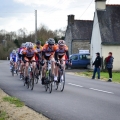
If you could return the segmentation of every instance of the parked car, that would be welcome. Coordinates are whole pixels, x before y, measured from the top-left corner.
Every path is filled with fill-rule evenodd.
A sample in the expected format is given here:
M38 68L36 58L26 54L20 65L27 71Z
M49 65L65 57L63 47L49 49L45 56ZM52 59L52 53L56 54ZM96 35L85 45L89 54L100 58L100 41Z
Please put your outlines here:
M81 68L81 67L89 69L90 67L90 54L88 53L77 53L79 54L74 54L70 55L70 58L68 59L71 59L72 65L66 64L66 68Z

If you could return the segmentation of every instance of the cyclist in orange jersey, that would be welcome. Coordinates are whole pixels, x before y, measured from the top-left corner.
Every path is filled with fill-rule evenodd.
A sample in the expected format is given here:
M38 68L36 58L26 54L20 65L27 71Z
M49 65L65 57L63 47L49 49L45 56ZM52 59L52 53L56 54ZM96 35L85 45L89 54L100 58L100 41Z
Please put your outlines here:
M69 56L68 47L66 45L64 40L59 40L58 43L58 48L55 52L55 59L57 63L59 60L62 60L62 65L64 68L65 70L66 57L69 61ZM54 81L57 81L58 73L58 67L56 64L55 69L55 74Z
M25 78L25 79L27 83L28 73L28 69L29 63L27 62L35 61L35 54L37 54L37 51L33 48L33 44L31 43L30 42L27 46L27 47L23 52L24 61L25 65L25 76L24 74ZM34 71L36 66L36 62L32 62L33 70Z
M53 38L49 38L47 42L48 43L43 46L42 56L44 60L50 60L51 62L52 75L54 78L54 73L55 61L54 57L55 53L55 51L56 51L58 46L56 45L55 44L55 40ZM42 84L44 84L44 79L45 75L44 71L46 68L46 62L42 68Z

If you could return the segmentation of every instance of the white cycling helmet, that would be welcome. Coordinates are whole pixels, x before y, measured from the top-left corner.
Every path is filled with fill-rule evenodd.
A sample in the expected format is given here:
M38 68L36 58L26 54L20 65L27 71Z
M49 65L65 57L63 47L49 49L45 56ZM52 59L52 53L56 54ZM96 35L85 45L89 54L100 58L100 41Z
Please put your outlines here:
M58 43L58 45L65 45L65 41L63 40L59 40Z
M16 54L16 50L13 50L12 53L15 54Z
M26 47L29 48L33 48L33 44L32 43L28 43L30 44Z
M26 42L25 45L25 47L28 47L30 42Z

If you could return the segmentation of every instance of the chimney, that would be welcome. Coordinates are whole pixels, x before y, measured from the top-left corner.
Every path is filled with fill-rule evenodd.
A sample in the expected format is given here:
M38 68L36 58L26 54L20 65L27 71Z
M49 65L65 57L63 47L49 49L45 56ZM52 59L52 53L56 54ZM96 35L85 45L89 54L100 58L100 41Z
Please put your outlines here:
M95 6L96 10L106 10L106 0L95 0Z
M74 15L68 15L68 25L70 25L74 24Z

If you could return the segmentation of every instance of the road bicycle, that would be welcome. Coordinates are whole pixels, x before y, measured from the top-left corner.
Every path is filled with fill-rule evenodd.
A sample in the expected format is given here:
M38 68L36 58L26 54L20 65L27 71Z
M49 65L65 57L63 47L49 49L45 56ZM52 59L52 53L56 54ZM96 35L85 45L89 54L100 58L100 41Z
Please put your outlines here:
M26 85L28 89L29 87L32 91L34 87L34 83L35 73L33 70L32 62L37 62L35 61L25 61L29 63L28 69L28 73L27 82L24 78L24 87Z
M53 80L51 79L53 79L51 71L51 61L47 60L46 62L46 66L45 77L45 91L48 91L48 89L50 94L52 91L52 84Z
M58 81L56 81L54 82L55 86L55 88L57 91L59 87L61 92L64 90L65 84L65 68L64 67L66 66L61 65L64 63L62 62L66 60L61 60L60 58L59 62L58 62L55 64L59 67L58 72Z
M11 62L11 72L13 77L15 73L16 74L18 75L18 71L16 70L15 69L15 63L13 62Z
M39 61L37 61L38 66L39 64L39 70L36 66L35 71L35 76L34 80L37 85L39 79L39 76L41 80L42 76L42 74L41 70L42 72L42 67ZM38 70L38 74L37 72Z
M25 64L23 67L23 71L22 72L24 73L20 73L20 80L24 80L24 76L25 68Z

